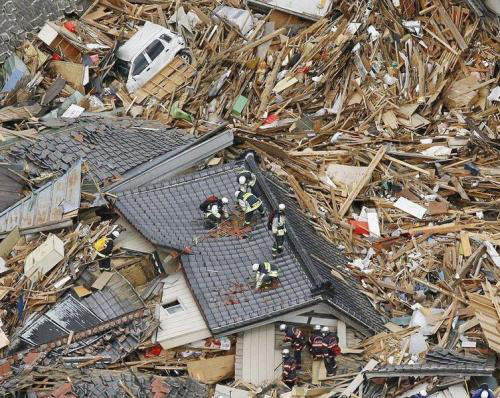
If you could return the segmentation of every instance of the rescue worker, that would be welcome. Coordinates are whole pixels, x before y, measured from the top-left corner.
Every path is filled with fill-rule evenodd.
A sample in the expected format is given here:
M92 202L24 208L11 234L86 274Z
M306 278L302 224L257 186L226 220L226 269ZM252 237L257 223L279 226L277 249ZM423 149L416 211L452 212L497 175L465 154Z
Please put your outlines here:
M255 174L245 169L245 170L240 171L238 174L238 182L240 186L240 190L243 192L248 192L252 193L257 180Z
M114 240L119 236L120 232L117 228L109 234L97 240L94 244L94 248L97 252L97 256L100 257L99 262L99 267L101 271L110 271L111 267L110 266L111 258L110 260L109 256L112 252L114 245Z
M324 357L323 336L323 335L320 328L319 333L315 333L311 335L310 342L310 349L311 355L313 360L319 360L323 358Z
M312 356L312 347L313 341L316 336L321 335L321 325L315 325L312 332L311 333L308 340L308 345L309 351L311 354Z
M334 376L336 371L337 366L335 358L338 352L338 340L336 335L332 331L331 333L327 326L322 327L323 344L323 348L324 362L327 373L327 377Z
M214 195L210 195L200 206L200 208L204 213L205 229L212 229L216 227L220 223L225 220L229 218L228 203L228 199L224 196L221 200Z
M291 347L294 352L294 358L296 362L297 369L301 369L301 354L303 349L305 345L305 337L303 332L299 328L292 326L284 324L280 324L280 331L284 332L285 334L283 342L291 342Z
M268 225L272 231L275 241L272 248L272 253L274 259L283 252L283 246L285 238L286 232L286 226L285 224L286 220L284 212L285 212L285 204L279 204L278 212L273 212L270 217Z
M257 290L263 287L272 287L277 281L278 275L278 271L277 267L268 262L264 262L260 264L257 263L253 264L252 268L255 273L256 271L256 288Z
M283 349L282 352L283 363L282 368L282 379L283 383L287 385L291 390L297 381L296 367L297 368L295 360L291 357L288 349Z
M235 194L236 199L240 207L244 211L245 217L245 225L250 225L254 215L257 211L261 217L265 215L265 209L263 204L261 200L251 193L249 192L236 191Z
M483 383L478 390L474 391L471 398L494 398L494 395L492 390L490 389L489 388L488 384L484 383Z

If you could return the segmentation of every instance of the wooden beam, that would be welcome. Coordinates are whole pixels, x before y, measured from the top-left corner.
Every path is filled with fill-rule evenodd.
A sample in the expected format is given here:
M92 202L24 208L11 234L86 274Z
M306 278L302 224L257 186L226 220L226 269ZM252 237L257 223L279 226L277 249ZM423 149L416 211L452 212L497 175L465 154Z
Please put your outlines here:
M341 392L340 396L351 397L353 393L357 390L362 383L364 379L364 373L372 370L378 365L378 361L371 359L370 360L361 371L347 387ZM327 398L333 397L336 393L336 391L332 391L324 397Z
M456 26L443 6L442 5L438 8L441 18L441 20L446 27L448 28L455 39L458 45L462 51L466 50L467 48L467 44Z
M364 176L356 185L349 195L346 201L344 202L339 211L339 217L343 217L347 212L351 205L365 185L368 183L371 178L373 172L385 154L385 147L381 146L368 167Z

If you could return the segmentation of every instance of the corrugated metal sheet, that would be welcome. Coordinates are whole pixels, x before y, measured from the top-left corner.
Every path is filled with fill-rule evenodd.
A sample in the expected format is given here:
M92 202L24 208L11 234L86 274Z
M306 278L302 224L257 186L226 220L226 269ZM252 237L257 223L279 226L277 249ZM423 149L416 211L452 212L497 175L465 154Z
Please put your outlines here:
M22 230L39 227L39 226L56 224L71 219L65 214L79 208L80 204L81 170L81 160L76 165L71 168L62 176L50 182L27 197L0 213L0 235L8 233L17 226Z
M77 332L92 328L103 321L92 313L86 306L81 303L71 295L67 295L64 299L60 301L52 308L44 314L28 324L24 329L20 336L21 339L34 346L44 344L67 335L72 331Z

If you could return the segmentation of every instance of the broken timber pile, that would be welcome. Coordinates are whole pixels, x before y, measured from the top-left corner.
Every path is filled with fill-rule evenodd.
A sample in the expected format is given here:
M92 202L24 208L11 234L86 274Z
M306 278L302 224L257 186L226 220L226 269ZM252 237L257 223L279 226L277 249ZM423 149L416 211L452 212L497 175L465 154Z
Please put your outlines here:
M197 137L228 121L236 137L236 145L219 153L219 160L230 161L249 149L257 153L263 167L290 188L303 213L322 237L343 250L350 260L345 269L363 288L363 293L386 322L386 331L361 339L358 335L339 360L345 371L332 378L320 378L321 387L311 385L318 375L304 374L292 393L277 378L260 387L241 381L216 386L215 393L279 396L371 396L382 391L389 396L408 396L422 389L459 398L470 377L491 375L491 360L500 354L500 52L498 19L483 1L405 0L333 1L326 16L314 18L284 9L256 8L240 0L169 1L95 0L78 18L47 22L34 39L26 42L5 63L0 79L0 183L0 196L15 189L17 197L33 197L59 174L50 167L31 168L34 154L50 165L61 162L50 156L58 147L35 147L45 129L85 116L142 118L181 128ZM187 374L211 385L234 376L233 350L181 346L171 350L150 343L158 324L151 308L161 304L152 255L120 248L112 253L113 273L100 273L94 243L113 230L108 216L93 210L95 201L114 199L83 163L81 171L93 185L92 194L79 185L75 195L33 215L45 219L25 229L31 201L7 218L0 239L0 281L2 362L0 366L4 391L10 391L9 376L20 390L33 386L39 393L50 393L74 377L73 392L82 391L107 380L80 380L78 369L106 368L121 394L136 396L135 387L165 393L172 380L150 378ZM178 54L136 90L129 90L127 78L119 73L118 49L147 22L165 27L184 39L191 58L189 63ZM91 297L108 293L113 297L130 292L130 308L108 317L88 316L77 333L60 327L57 308L86 311L68 296ZM472 370L451 381L437 380L415 369L439 363L452 363L443 373L466 362ZM35 149L14 167L12 147L20 141L32 143ZM48 247L50 254L43 265L28 269L30 260ZM69 140L95 145L95 136L74 131ZM44 375L54 364L71 363L71 370ZM245 235L247 231L219 229L213 236ZM136 383L120 377L131 369L141 373ZM55 323L58 332L44 339L40 330ZM191 386L197 394L209 394L202 386ZM57 232L47 234L46 225L58 225ZM407 378L421 377L415 386ZM143 134L156 130L148 125ZM385 380L381 386L370 379Z

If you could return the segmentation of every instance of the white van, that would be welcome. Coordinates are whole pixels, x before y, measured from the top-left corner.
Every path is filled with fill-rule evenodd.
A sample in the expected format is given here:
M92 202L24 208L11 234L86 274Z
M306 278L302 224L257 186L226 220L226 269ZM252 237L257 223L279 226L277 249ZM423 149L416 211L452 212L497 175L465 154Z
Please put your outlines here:
M128 92L132 93L141 87L173 60L177 55L190 65L192 58L187 48L184 39L162 26L147 21L125 44L118 48L116 55L117 57L116 66L118 70L126 79L126 87Z

